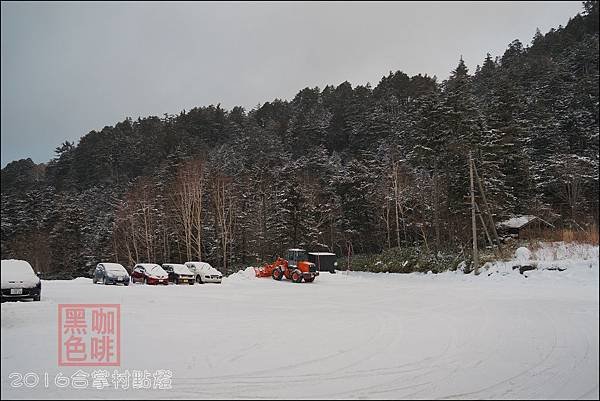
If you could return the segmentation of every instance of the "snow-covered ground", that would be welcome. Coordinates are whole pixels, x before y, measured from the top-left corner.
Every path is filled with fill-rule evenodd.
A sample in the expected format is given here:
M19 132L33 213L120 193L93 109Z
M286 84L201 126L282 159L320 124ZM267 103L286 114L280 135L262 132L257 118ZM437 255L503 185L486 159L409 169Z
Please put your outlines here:
M449 272L437 275L352 273L322 274L312 285L253 278L250 269L224 279L222 285L112 287L93 284L87 279L43 282L42 302L2 303L1 338L2 398L259 398L599 398L599 286L598 247L557 245L519 256L522 260L532 257L543 267L567 267L566 271L538 270L520 274L511 268L517 261L497 263L478 276ZM54 385L12 388L8 376L13 372L71 376L78 368L57 367L57 305L64 303L120 303L123 346L119 371L170 369L173 377L171 390L58 389ZM88 373L97 368L80 368Z

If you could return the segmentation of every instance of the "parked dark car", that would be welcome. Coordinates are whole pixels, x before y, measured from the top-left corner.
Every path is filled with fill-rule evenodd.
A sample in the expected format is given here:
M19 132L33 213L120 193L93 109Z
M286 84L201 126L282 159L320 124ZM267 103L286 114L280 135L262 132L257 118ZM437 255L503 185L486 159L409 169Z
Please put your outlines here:
M135 265L131 275L131 279L132 283L141 283L154 285L159 284L168 285L168 274L162 269L160 265L156 264L144 263L140 263Z
M330 273L334 273L337 266L337 257L334 253L322 252L308 252L308 260L316 265L318 271L329 271Z
M96 267L93 276L93 283L112 284L122 284L128 286L130 282L130 278L129 274L125 268L121 264L115 263L99 263Z
M30 298L36 301L40 301L41 297L41 281L39 277L34 271L30 264L23 260L18 260L10 259L1 261L0 269L1 283L1 303L10 300L17 300Z
M177 284L188 284L193 285L195 282L195 275L190 271L186 265L182 264L163 264L162 267L168 274L170 282Z

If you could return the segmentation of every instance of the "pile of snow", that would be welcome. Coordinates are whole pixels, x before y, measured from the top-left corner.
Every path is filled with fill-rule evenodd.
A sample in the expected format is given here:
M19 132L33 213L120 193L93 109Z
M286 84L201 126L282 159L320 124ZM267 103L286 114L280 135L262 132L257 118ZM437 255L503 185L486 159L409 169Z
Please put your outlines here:
M93 280L90 278L82 277L78 277L71 280L51 280L54 281L71 281L77 283L92 283Z
M524 247L519 247L515 252L515 259L522 262L526 262L530 260L532 255L532 253L528 248Z
M223 280L230 281L247 280L256 278L255 274L254 267L251 266L232 274L229 276L224 278Z

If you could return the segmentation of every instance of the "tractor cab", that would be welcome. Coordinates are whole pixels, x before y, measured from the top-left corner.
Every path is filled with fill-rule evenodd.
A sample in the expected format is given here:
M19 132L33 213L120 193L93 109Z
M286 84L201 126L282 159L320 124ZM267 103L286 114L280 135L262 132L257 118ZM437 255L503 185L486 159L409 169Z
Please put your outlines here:
M304 261L308 261L308 255L305 249L288 249L286 258L290 267L297 267L298 263L299 262Z

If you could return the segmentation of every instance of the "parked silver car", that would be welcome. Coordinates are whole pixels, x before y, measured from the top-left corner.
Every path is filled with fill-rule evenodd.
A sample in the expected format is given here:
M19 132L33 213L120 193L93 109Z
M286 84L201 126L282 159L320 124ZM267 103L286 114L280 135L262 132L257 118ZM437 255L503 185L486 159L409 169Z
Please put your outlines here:
M99 263L96 267L93 276L93 283L112 284L122 284L128 286L130 282L130 278L129 274L125 268L121 264L115 263Z

